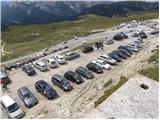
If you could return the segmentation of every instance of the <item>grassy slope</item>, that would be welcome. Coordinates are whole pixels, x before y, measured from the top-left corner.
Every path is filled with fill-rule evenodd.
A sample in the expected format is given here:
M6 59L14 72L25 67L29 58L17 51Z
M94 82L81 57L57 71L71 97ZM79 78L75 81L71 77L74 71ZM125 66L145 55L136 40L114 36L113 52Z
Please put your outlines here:
M69 40L69 39L74 37L75 36L84 36L89 34L91 30L98 29L108 28L114 26L112 25L117 25L121 23L129 21L134 19L137 20L144 20L149 19L158 18L158 13L156 12L152 12L154 13L144 13L127 17L121 17L111 18L93 15L81 16L79 20L75 21L68 21L43 25L26 25L12 26L9 31L3 32L2 33L2 41L7 43L5 47L5 51L9 52L13 52L11 54L7 54L4 56L2 56L2 61L4 61L34 52L42 49L48 47L50 47L65 40ZM39 33L39 36L35 36L31 35L34 33Z

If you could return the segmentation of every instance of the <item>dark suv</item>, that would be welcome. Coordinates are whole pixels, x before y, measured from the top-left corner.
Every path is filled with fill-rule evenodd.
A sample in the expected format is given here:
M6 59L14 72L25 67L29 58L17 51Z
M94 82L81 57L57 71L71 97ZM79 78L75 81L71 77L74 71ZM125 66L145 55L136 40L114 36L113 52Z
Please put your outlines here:
M114 52L113 50L113 53L124 59L128 58L127 57L127 56L123 54L119 51L115 50Z
M90 70L97 73L98 74L99 73L103 73L103 68L95 63L89 62L91 63L89 63L85 66L89 69L87 70Z
M69 91L73 89L73 88L68 80L64 77L58 74L56 74L52 76L51 80L53 84L59 87L65 91Z
M94 49L92 46L87 46L83 48L82 51L84 53L88 53L95 50Z
M22 72L23 71L28 75L34 75L36 73L34 69L32 69L34 68L30 66L32 65L26 64L21 67L22 68Z
M75 72L71 71L67 71L64 75L64 77L73 82L77 84L79 84L83 82L83 81L79 74Z
M117 62L121 62L122 60L117 54L113 53L109 53L108 55L112 58L116 60Z
M94 77L93 73L88 70L87 68L83 67L78 67L75 71L82 76L87 79L93 79Z
M40 80L35 83L35 87L37 91L38 92L39 92L43 95L49 99L52 99L57 97L57 93L56 92L51 86L52 85L50 85L46 82L44 80Z

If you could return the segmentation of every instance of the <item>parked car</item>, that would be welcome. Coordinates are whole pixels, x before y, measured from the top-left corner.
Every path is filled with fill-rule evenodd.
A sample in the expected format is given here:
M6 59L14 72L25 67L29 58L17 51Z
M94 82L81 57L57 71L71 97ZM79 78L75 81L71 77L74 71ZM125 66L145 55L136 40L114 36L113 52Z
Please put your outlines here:
M140 42L143 43L143 39L142 38L139 38L136 40Z
M154 29L154 30L149 33L152 35L160 34L159 33L159 31Z
M117 54L113 53L109 53L108 55L112 58L116 60L117 62L121 62L122 60Z
M33 95L35 94L31 93L31 91L25 86L18 89L18 94L21 99L24 103L26 107L30 108L36 105L37 103L38 105L38 99Z
M64 58L67 60L71 60L74 59L81 56L79 55L81 54L74 52L69 53L65 54Z
M38 93L39 92L44 96L48 98L46 99L53 99L57 97L57 93L52 87L52 86L43 80L39 80L35 83L35 87Z
M68 80L64 77L58 74L56 74L52 76L51 80L53 84L59 87L65 91L69 91L73 89L73 88Z
M107 40L106 39L104 43L108 45L113 44L115 42L111 39Z
M24 113L19 104L13 100L10 96L6 95L5 95L0 98L1 106L2 111L3 111L7 114L8 118L15 119L19 119L23 117L24 115Z
M132 56L131 55L127 50L123 49L119 49L117 50L128 57Z
M47 64L50 68L54 68L58 66L58 65L54 59L52 58L46 60Z
M28 75L34 75L36 73L32 66L28 64L23 65L21 68L22 68L22 72L23 71Z
M132 35L132 37L139 37L139 33L137 32L133 32Z
M123 38L128 38L128 35L126 33L122 32L119 34L121 34Z
M80 75L87 79L93 79L94 77L93 73L88 70L87 68L83 67L78 67L75 71Z
M138 48L136 46L126 45L126 47L134 52L138 52Z
M92 63L94 63L98 65L104 69L107 70L111 69L111 65L106 62L105 60L97 59L96 60L92 60Z
M114 35L113 38L115 40L121 40L125 37L120 33L118 33Z
M103 54L104 55L101 55L97 58L107 61L105 62L111 65L115 65L116 64L116 60L107 55Z
M94 51L94 48L91 46L87 46L83 48L82 49L83 54L84 53L88 53Z
M142 37L143 39L147 38L147 36L145 32L141 31L139 34L141 39Z
M101 73L103 73L103 69L102 66L99 65L95 63L91 62L89 63L85 66L89 69L87 70L90 70L98 74Z
M0 79L1 85L4 85L10 82L11 82L7 74L7 73L6 69L2 68L0 68Z
M79 74L73 71L67 71L64 75L64 77L73 82L77 84L79 84L83 82L83 80Z
M116 50L111 53L113 53L119 56L120 58L125 59L127 58L127 56Z
M35 68L36 68L41 71L45 71L49 69L48 68L47 64L43 61L36 62L36 60L33 64Z
M131 54L133 54L134 53L132 49L125 46L119 46L118 49L123 49L127 51Z
M59 64L65 64L66 62L65 58L63 57L65 56L59 55L55 55L54 57Z

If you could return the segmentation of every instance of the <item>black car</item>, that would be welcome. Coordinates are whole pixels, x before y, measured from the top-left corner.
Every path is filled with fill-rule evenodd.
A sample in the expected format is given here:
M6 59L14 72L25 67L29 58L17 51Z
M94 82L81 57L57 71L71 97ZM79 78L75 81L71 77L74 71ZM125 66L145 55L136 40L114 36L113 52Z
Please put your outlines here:
M57 93L56 92L52 87L52 86L43 80L40 80L35 83L35 87L37 91L38 92L39 92L43 95L49 99L52 99L57 97Z
M73 88L68 80L64 77L58 74L56 74L52 76L51 80L53 84L59 87L65 91L69 91L73 89Z
M125 46L119 46L118 49L123 49L127 51L131 54L135 53L132 51L132 50Z
M120 33L118 33L114 35L113 38L115 40L122 40L123 39L123 35Z
M90 70L97 73L98 74L99 73L103 73L103 68L95 63L89 62L91 63L89 63L85 66L89 69L87 70Z
M131 55L127 50L123 49L119 49L117 50L128 57L132 56Z
M64 58L67 60L70 60L74 59L81 56L79 55L81 54L74 52L66 54L65 54Z
M18 89L18 94L20 98L21 98L24 103L26 107L30 108L36 105L37 103L38 105L38 100L37 99L31 92L28 88L24 86L25 87L20 87L22 88Z
M116 51L111 52L119 56L120 58L125 59L127 58L127 56L123 54L119 51L115 50Z
M112 58L116 60L117 62L121 62L122 60L119 56L113 53L109 53L108 55Z
M146 33L142 31L142 32L139 33L141 39L142 37L143 39L147 38L147 37Z
M23 65L21 68L22 68L22 72L23 71L28 75L34 75L36 73L32 66L28 64Z
M93 79L94 77L93 73L88 70L87 68L83 67L78 67L75 71L80 75L87 79Z
M79 74L73 71L67 71L64 75L64 77L73 82L77 84L79 84L83 82L83 80Z
M83 54L84 53L88 53L94 51L94 48L91 46L87 46L83 48L82 49Z

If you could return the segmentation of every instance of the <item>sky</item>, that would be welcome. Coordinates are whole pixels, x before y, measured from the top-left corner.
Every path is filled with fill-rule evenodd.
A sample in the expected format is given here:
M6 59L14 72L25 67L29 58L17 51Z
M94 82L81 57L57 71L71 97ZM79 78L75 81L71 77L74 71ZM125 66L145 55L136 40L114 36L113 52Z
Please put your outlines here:
M3 1L160 1L158 0L0 0Z

